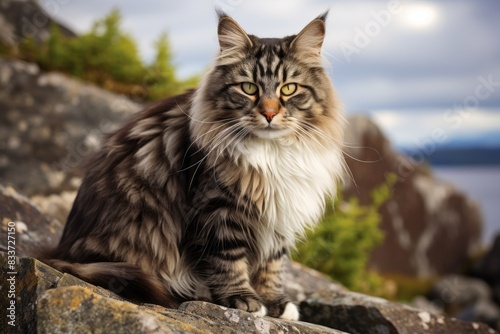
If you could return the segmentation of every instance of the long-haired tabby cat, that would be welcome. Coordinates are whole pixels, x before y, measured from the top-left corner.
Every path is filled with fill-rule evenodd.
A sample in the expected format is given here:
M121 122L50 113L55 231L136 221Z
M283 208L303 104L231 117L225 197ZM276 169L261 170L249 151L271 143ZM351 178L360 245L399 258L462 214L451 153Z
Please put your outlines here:
M201 299L263 315L298 320L298 310L283 293L282 265L296 238L319 219L323 211L326 197L334 194L343 169L341 148L343 117L334 90L322 66L321 49L325 33L325 14L313 20L299 34L282 38L260 38L246 33L234 20L223 13L219 13L218 34L220 50L213 67L205 76L196 90L160 102L139 113L123 127L109 136L93 160L83 181L69 216L60 242L47 261L55 267L133 299L173 307L183 301Z

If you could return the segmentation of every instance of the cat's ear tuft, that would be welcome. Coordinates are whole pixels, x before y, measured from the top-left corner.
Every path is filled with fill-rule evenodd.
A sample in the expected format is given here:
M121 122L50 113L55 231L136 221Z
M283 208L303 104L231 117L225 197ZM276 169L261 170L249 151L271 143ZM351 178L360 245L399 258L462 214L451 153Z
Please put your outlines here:
M246 33L236 21L223 12L218 9L217 13L219 17L218 30L218 36L221 54L226 53L239 52L243 51L252 46L252 42Z
M323 43L326 31L325 22L328 12L324 13L309 23L294 39L291 45L297 52L301 53L305 53L312 56L320 56Z

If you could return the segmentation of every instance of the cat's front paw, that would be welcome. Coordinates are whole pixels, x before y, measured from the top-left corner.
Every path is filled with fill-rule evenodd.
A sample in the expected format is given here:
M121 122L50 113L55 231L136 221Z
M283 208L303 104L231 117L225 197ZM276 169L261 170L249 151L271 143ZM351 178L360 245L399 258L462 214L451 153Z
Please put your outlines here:
M231 296L224 298L218 301L223 305L232 308L240 309L241 310L252 313L259 316L263 316L267 315L267 310L258 297L254 296L249 296L242 295L238 296Z
M279 318L287 320L291 320L298 321L300 316L298 308L296 305L290 302L288 302L285 307L283 312L279 317Z
M299 320L299 311L296 305L286 300L283 300L278 302L268 304L268 315L270 316L287 320L292 320L296 321Z

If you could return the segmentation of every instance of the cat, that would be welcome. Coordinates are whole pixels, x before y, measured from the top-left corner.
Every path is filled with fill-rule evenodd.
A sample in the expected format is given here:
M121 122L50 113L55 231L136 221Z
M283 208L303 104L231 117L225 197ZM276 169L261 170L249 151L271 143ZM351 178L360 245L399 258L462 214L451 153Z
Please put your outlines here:
M136 115L120 129L109 135L90 164L68 217L60 242L45 260L58 269L107 288L135 301L154 303L175 308L183 301L204 300L258 314L293 320L299 320L299 310L284 293L282 277L289 250L306 229L313 226L322 215L327 197L334 196L344 169L342 150L344 119L339 101L322 64L321 50L325 35L326 13L311 21L299 34L282 38L260 38L246 33L236 21L219 11L218 36L220 50L211 69L202 79L197 89L156 103Z

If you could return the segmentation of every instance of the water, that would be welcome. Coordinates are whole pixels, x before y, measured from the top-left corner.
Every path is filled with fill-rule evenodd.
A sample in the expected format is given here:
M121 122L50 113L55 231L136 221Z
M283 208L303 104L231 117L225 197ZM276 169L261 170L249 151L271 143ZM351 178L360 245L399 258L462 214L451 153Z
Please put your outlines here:
M454 184L459 189L479 203L483 217L484 224L483 231L483 241L487 244L491 244L496 234L500 233L500 166L468 166L444 167L439 166L433 167L436 177Z

